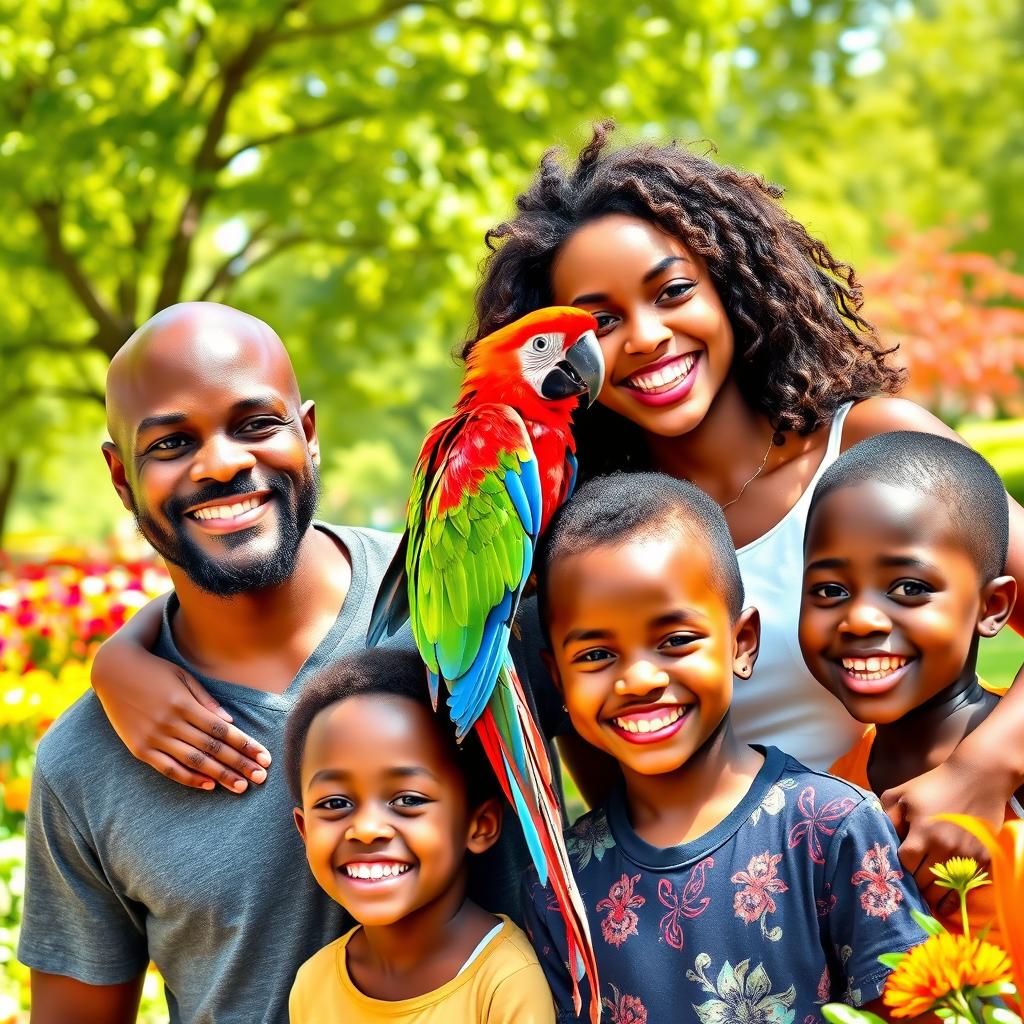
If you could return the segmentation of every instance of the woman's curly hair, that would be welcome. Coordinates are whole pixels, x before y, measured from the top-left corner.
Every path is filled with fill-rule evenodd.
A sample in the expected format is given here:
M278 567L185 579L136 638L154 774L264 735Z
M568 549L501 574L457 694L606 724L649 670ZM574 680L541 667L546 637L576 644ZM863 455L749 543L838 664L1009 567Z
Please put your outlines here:
M884 392L897 392L903 381L904 371L890 365L872 325L861 316L862 292L852 268L840 262L777 203L783 191L755 175L715 163L680 146L643 143L615 150L608 148L613 122L598 123L574 166L566 170L556 148L544 154L536 180L516 199L518 213L486 233L489 254L477 295L475 337L463 347L463 358L477 340L531 311L552 303L552 265L562 245L579 226L607 214L622 213L653 223L703 258L729 317L735 339L734 372L745 399L780 429L808 433L829 421L840 404ZM647 468L646 446L638 428L599 405L580 418L576 428L582 477L624 468Z

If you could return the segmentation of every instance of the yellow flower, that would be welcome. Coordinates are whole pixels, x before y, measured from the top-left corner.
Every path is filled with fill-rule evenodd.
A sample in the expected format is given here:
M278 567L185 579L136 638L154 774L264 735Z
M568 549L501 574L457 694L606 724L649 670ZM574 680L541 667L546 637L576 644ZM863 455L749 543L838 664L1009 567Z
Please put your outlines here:
M933 865L930 870L936 877L936 884L941 887L951 889L965 894L973 889L990 884L987 873L979 868L974 858L966 857L952 857L942 864Z
M1005 952L992 944L978 939L943 932L932 936L908 953L887 979L883 994L883 1002L891 1008L893 1017L916 1017L930 1011L936 1002L961 989L1013 981L1011 965Z
M963 828L985 845L991 857L991 868L1001 943L1008 953L1013 966L1017 991L1017 1009L1024 1017L1024 924L1020 910L1024 903L1024 820L1007 820L997 831L985 821L966 815L952 814L937 816L937 820L951 821Z

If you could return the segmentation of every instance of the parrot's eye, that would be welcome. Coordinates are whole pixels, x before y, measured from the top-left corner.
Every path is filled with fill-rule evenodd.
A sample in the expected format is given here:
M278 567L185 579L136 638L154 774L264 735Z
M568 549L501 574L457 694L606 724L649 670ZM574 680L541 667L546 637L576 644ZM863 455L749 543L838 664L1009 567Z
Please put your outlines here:
M547 350L550 344L549 339L545 336L541 335L532 339L531 346L534 352L543 352Z

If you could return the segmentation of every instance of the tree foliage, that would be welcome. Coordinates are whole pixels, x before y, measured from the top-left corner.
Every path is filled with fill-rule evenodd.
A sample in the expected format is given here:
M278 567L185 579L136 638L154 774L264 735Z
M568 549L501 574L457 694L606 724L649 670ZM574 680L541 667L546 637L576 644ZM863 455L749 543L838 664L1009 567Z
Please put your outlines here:
M290 346L305 394L318 398L327 455L324 478L327 514L384 521L397 515L413 456L426 426L449 406L457 372L449 353L465 332L484 229L505 214L547 145L580 143L591 120L612 114L634 135L718 140L723 155L793 186L793 210L860 257L878 250L882 213L905 204L921 226L940 202L967 215L984 208L1019 159L1022 133L1002 139L995 122L1020 116L1000 85L1020 15L1009 0L970 5L970 47L960 41L964 0L949 0L952 14L909 7L898 0L651 0L633 5L596 5L577 0L222 0L0 0L0 212L6 232L0 275L7 300L0 309L0 500L13 473L25 508L69 502L58 483L74 460L93 458L98 486L103 463L85 452L102 428L101 393L107 359L139 323L170 302L201 298L230 302L269 320ZM920 60L921 48L948 45L970 66L967 78ZM933 106L917 135L938 140L950 126L957 141L926 146L906 140L925 96ZM966 108L979 92L991 103L974 146ZM872 73L864 73L864 47L882 56ZM948 185L970 179L975 185L961 196Z

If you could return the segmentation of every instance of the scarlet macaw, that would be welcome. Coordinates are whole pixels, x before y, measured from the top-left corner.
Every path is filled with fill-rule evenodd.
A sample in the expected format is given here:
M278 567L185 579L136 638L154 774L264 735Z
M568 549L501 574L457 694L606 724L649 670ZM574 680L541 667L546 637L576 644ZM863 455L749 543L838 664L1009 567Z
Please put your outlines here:
M435 707L442 679L449 693L447 702L459 740L474 726L505 793L516 811L542 883L552 884L578 966L573 972L577 1014L582 1004L576 980L580 965L590 980L592 1021L600 1015L596 969L585 911L571 874L547 756L507 648L519 599L530 575L535 544L555 511L571 495L577 463L570 419L582 395L592 405L603 381L603 362L592 315L569 306L540 309L477 342L470 353L454 414L430 430L416 463L404 537L377 596L368 635L371 646L410 620L415 643L427 667L428 682Z

